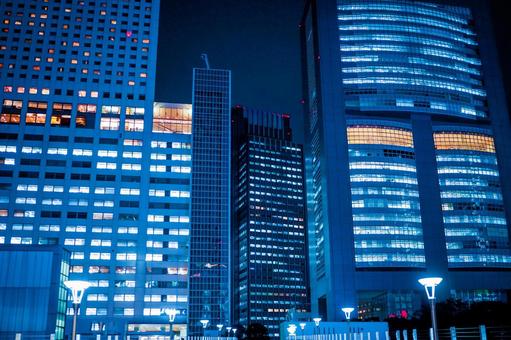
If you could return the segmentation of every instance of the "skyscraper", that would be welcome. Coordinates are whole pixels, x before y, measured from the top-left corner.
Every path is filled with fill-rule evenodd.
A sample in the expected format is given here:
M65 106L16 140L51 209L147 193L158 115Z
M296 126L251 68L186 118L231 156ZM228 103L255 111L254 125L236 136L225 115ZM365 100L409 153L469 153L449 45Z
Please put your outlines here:
M341 307L358 307L359 317L386 316L393 313L412 312L418 308L423 294L416 279L429 273L446 278L439 290L442 298L451 297L467 299L505 299L511 287L511 256L509 240L509 222L511 214L509 119L506 108L488 10L482 1L425 2L398 0L312 0L307 3L301 26L306 121L306 163L308 178L309 227L311 247L312 301L313 309L330 320L342 320Z
M272 338L278 338L280 323L286 320L289 310L294 309L299 312L309 312L307 245L307 237L305 221L306 213L302 146L291 141L290 119L288 115L258 111L238 106L232 109L232 134L233 138L232 151L232 198L232 216L233 306L234 324L241 324L246 328L249 324L258 323L266 326Z
M210 69L208 63L206 68L194 68L193 73L193 133L192 188L190 256L189 328L191 335L202 335L205 330L199 320L208 320L207 326L216 329L217 324L230 325L230 276L229 255L230 205L230 153L231 137L230 133L231 77L230 70Z
M174 308L178 314L172 327L179 334L186 335L190 200L191 145L191 105L154 103L159 0L101 1L16 1L1 1L0 10L3 16L0 33L0 160L0 244L57 244L71 251L70 278L86 280L92 283L84 299L78 319L78 334L169 334L169 319L164 310Z

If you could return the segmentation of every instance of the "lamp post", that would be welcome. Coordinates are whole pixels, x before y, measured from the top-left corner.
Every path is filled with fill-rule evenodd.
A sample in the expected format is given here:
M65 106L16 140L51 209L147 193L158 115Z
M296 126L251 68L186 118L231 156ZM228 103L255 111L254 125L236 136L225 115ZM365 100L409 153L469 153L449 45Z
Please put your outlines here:
M317 334L319 325L322 320L322 318L320 317L316 317L312 319L314 321L315 325L316 326L314 330L314 334Z
M290 324L287 328L287 330L289 334L289 339L292 339L294 337L296 340L296 327L297 329L296 325L292 324Z
M72 336L72 340L76 340L76 327L77 315L79 310L79 306L81 302L85 292L85 290L91 286L90 282L84 281L74 280L64 281L64 285L70 290L72 295L73 311L73 321Z
M172 328L172 324L175 320L175 318L179 313L179 311L177 309L173 308L167 308L162 312L168 316L170 327L169 333L170 335L169 340L172 336L173 332Z
M205 336L205 331L209 323L209 320L207 319L201 319L200 322L202 324L203 330L203 336Z
M348 323L348 327L349 337L351 340L351 333L350 324L351 314L354 310L354 308L350 307L345 307L341 309L344 313L346 319Z
M443 279L439 277L429 277L427 278L422 278L417 281L422 285L423 285L426 291L428 299L430 303L433 334L433 340L438 340L438 333L436 316L435 305L435 297L436 287L441 283Z

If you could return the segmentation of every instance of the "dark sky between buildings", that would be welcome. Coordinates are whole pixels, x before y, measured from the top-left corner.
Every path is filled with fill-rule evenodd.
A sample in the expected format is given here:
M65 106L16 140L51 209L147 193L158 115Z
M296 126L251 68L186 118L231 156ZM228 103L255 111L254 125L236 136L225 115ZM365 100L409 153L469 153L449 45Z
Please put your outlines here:
M161 0L157 75L156 84L156 100L161 101L184 103L191 103L192 68L205 66L200 57L201 53L208 53L211 68L223 68L232 70L232 103L244 105L258 109L291 114L295 141L303 142L303 123L301 101L301 81L300 48L298 25L303 11L304 0ZM508 18L509 1L499 0L491 0L495 22L495 31L499 44L503 70L507 83L508 102L511 102L511 63L510 42L511 22Z
M291 114L294 133L297 140L301 142L302 128L300 46L298 26L303 10L303 0L161 0L157 75L156 84L156 101L191 103L192 68L205 66L200 57L201 53L208 53L211 68L223 68L232 70L232 104L239 104L263 110Z

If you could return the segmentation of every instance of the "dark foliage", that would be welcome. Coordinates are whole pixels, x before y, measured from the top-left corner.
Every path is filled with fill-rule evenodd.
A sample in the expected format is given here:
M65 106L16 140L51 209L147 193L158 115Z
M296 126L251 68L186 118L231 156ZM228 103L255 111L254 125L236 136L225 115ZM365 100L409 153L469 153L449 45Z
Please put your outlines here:
M247 328L245 337L242 339L247 340L270 340L270 337L269 337L267 328L263 325L259 323L251 323Z

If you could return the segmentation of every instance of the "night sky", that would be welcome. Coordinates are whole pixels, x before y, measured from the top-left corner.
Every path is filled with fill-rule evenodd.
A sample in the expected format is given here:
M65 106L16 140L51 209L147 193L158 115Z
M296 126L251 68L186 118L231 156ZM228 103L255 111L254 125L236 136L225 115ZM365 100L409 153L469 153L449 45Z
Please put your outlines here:
M183 103L191 103L192 67L205 67L199 55L204 52L208 53L211 68L223 68L232 70L232 103L244 105L263 110L291 114L295 140L299 142L303 141L303 126L301 100L301 76L299 34L298 26L303 10L304 0L161 0L158 59L156 86L156 100L161 101ZM511 54L510 50L511 22L508 18L507 1L492 0L496 36L500 46L502 66L505 76L509 104L511 104Z
M263 110L291 114L296 140L301 141L302 128L300 47L298 26L303 10L303 0L161 0L157 75L156 86L156 101L191 103L192 67L205 67L199 55L204 52L208 54L211 68L232 69L232 105L239 104Z

